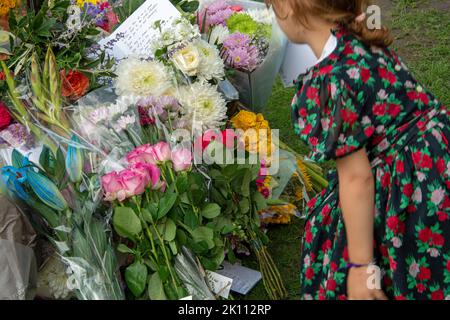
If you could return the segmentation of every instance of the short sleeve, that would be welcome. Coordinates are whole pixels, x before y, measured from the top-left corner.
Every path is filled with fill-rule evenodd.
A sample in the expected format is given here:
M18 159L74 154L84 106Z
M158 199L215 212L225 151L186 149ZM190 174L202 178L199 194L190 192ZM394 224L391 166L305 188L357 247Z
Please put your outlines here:
M338 79L330 74L326 78L312 78L303 84L293 101L293 118L295 130L302 140L308 144L312 151L310 157L317 162L340 158L363 148L375 131L372 121L365 108L366 101L364 92L355 93L346 79Z

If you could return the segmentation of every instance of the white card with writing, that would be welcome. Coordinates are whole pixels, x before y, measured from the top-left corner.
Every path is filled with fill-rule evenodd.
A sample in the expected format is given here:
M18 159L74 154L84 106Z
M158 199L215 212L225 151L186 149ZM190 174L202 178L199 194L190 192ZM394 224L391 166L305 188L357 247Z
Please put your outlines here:
M109 36L101 41L99 44L106 49L107 53L117 60L125 58L131 55L142 56L150 56L152 40L158 31L154 27L155 22L161 20L161 21L173 19L181 16L180 12L171 4L169 0L147 0Z
M207 283L212 292L226 299L228 298L231 288L233 281L233 279L227 277L219 274L215 272L207 271L206 272L206 277Z
M231 287L232 291L245 295L249 293L252 288L263 278L260 272L237 264L232 264L226 261L224 261L217 272L222 275L233 279L233 283Z
M316 64L317 58L309 46L305 44L301 44L289 43L287 47L285 56L284 61L280 70L280 75L282 80L285 87L290 87L294 86L293 81L297 79L299 75L306 72L308 68L309 68Z

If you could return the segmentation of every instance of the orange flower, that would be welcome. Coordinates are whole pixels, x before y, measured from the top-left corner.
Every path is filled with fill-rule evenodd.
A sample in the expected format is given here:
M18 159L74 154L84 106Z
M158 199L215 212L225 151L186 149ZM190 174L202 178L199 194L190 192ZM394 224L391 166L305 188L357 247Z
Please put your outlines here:
M89 87L89 78L82 73L78 71L70 70L67 74L64 69L60 72L62 80L62 96L70 99L75 100L81 98L87 91Z

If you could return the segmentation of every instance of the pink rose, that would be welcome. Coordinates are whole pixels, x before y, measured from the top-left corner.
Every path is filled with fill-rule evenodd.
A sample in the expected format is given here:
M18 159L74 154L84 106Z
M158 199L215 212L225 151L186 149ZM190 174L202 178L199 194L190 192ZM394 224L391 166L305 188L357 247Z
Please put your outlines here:
M158 143L154 145L151 149L152 154L155 160L159 162L163 162L171 160L171 152L169 144L166 142L158 142Z
M132 164L140 162L149 163L155 163L156 161L155 157L153 155L153 147L149 144L145 144L135 149L129 153L127 154L126 158L128 162L128 163Z
M160 178L161 174L160 170L156 165L147 163L139 162L134 164L129 168L133 171L135 171L141 173L145 178L146 185L150 184L152 189L157 190L160 186L161 188Z
M185 148L180 148L173 151L172 152L172 159L173 167L175 171L184 171L189 169L191 165L192 159L192 154L190 150Z
M112 201L116 200L119 196L119 194L123 189L123 185L119 176L116 172L111 172L101 178L102 187L105 193L105 200L108 201Z
M138 195L144 193L147 183L147 179L146 175L138 171L134 171L130 169L126 169L118 173L123 183L125 192L127 197Z

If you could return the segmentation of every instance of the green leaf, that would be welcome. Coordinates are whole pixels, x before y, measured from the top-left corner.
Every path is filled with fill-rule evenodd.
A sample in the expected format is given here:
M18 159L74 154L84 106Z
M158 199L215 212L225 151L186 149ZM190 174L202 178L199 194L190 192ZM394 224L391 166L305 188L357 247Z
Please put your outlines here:
M129 254L135 254L135 252L130 248L124 244L122 244L122 243L118 245L117 250L118 251L122 253Z
M142 230L141 222L135 213L134 210L128 207L116 207L113 218L113 225L116 231L120 236L128 238L134 240L135 238Z
M152 215L149 210L144 208L144 209L141 210L142 216L144 220L145 221L149 223L153 223L153 219Z
M250 210L250 204L248 199L247 198L243 198L239 203L239 207L240 207L242 213L245 214L249 212Z
M169 241L169 246L174 256L178 254L178 249L175 241L171 241L170 243Z
M202 226L197 228L192 231L192 235L194 239L195 242L199 242L204 241L208 244L208 249L212 249L215 245L213 240L214 236L214 233L213 229L206 227Z
M163 236L166 241L170 242L174 240L176 236L176 232L177 228L175 223L174 223L172 219L168 218L166 221L164 234Z
M140 261L136 261L131 265L126 268L125 273L125 279L128 287L135 297L140 297L144 291L147 279L147 275L148 273L146 265Z
M151 276L149 280L148 287L148 294L150 299L153 300L167 300L167 298L164 291L163 283L158 272L154 272Z
M186 211L184 218L184 223L188 228L193 229L197 228L199 223L197 217L193 211L193 210L190 209Z
M220 215L221 210L220 206L215 203L209 203L203 208L201 212L202 216L208 219L212 219L215 218Z
M183 193L187 191L189 185L188 183L188 179L186 175L181 175L183 176L178 177L176 185L179 193Z
M53 176L55 173L56 159L51 149L44 145L41 153L39 159L39 163L44 170L49 174Z
M60 147L57 149L56 156L55 174L55 178L60 184L63 179L65 175L66 171L65 166L65 157L62 149Z
M20 152L15 149L12 152L12 165L17 168L21 168L23 165L23 161L25 158Z
M190 13L194 13L199 7L199 2L197 1L183 1L183 3L181 3L180 8L185 12Z
M159 203L158 214L158 219L160 219L164 217L171 209L175 203L177 199L177 194L173 193L169 193L164 196L164 197L160 199Z

